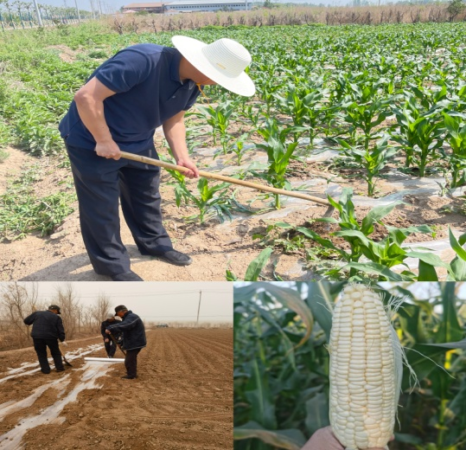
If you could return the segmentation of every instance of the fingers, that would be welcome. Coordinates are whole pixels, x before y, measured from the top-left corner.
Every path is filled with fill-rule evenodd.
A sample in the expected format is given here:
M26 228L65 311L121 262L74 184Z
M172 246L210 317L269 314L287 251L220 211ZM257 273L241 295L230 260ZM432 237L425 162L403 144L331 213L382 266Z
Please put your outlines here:
M96 144L95 150L97 155L104 158L108 159L112 159L119 160L121 157L121 152L117 144L113 141L106 141L104 142L100 142Z

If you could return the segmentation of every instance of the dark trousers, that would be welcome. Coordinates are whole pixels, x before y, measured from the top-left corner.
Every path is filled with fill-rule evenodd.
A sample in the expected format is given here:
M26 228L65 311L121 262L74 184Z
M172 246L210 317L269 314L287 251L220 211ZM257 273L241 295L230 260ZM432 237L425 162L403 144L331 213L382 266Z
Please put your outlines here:
M161 205L161 197L159 192L160 168L142 163L124 159L116 160L99 157L94 151L67 146L79 204L81 230L85 246L94 269L98 274L111 276L130 271L130 259L120 237L120 227L118 202L120 198L124 217L140 252L145 255L156 255L172 248L172 243L162 223ZM158 159L155 146L141 153L140 155Z
M115 354L116 350L116 346L114 342L111 340L108 342L104 342L107 355L111 358L113 358Z
M128 350L126 351L125 364L126 369L127 371L127 375L130 377L136 377L137 375L137 357L141 349L139 348L140 349Z
M33 338L34 346L35 351L36 351L41 369L42 372L47 374L51 371L47 356L47 347L49 347L51 354L55 364L55 368L60 371L64 369L61 353L59 349L58 343L58 339L41 339Z

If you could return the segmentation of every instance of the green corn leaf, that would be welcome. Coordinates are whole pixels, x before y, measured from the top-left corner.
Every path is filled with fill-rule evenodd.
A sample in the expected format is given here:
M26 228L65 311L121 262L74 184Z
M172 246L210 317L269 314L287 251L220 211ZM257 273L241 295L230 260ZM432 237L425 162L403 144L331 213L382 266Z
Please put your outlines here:
M366 236L370 235L373 231L374 227L373 228L374 223L380 220L387 215L397 206L404 202L398 201L388 205L384 205L373 208L364 218L362 222L361 230Z
M450 227L449 230L449 236L450 244L455 252L462 260L466 261L466 251L458 241L454 235ZM465 235L462 235L463 240Z
M307 430L311 434L315 433L319 429L320 429L329 425L329 407L327 398L324 393L319 393L312 398L306 402L306 411L307 413L305 422Z
M419 259L418 272L418 281L438 281L438 276L434 266L431 265L425 262L421 259Z
M392 271L384 265L372 262L366 263L359 263L353 262L344 266L342 269L354 268L362 272L366 272L370 274L376 274L380 276L385 280L390 281L403 281L410 280L410 278L394 272Z
M441 283L441 296L443 309L442 320L438 331L435 336L435 343L444 342L449 342L461 340L464 335L463 330L459 323L457 313L456 304L455 283Z
M305 334L297 346L298 347L304 344L308 340L313 328L314 319L311 311L305 302L301 299L301 295L295 290L278 286L272 283L267 283L259 282L254 285L258 288L262 288L271 295L279 302L283 304L286 307L296 312L300 317L306 327L306 332Z
M251 421L246 424L235 428L233 434L234 440L252 439L255 438L259 439L268 444L280 449L291 450L300 450L306 441L304 436L301 431L293 429L291 430L267 430L257 423L253 421Z
M333 299L329 289L330 287L328 283L320 281L320 282L308 283L308 293L307 302L314 318L325 332L328 341L329 341L332 322Z
M262 270L266 264L269 258L273 251L273 248L269 247L261 252L249 265L246 271L244 281L257 281L258 277L259 277Z
M251 408L251 415L253 419L262 423L264 427L271 429L275 429L277 425L275 415L275 409L269 385L269 378L265 376L265 369L257 359L254 359L249 362L249 369L250 377L245 389L245 396L250 404Z

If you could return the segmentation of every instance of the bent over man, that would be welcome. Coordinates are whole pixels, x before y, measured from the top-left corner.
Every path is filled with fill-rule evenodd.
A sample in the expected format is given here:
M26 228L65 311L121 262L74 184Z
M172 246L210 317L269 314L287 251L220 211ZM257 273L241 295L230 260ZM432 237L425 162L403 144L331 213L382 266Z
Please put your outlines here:
M113 324L117 323L114 314L109 313L106 320L101 323L101 334L102 334L107 355L109 358L113 358L115 354L116 350L116 345L112 338L105 332L108 327ZM121 333L115 332L111 333L117 343Z
M82 237L95 273L108 276L115 281L143 281L130 268L130 261L120 236L118 200L120 199L123 215L141 254L154 256L168 263L184 266L193 262L189 256L173 249L172 243L162 223L161 198L159 191L160 168L131 160L120 159L122 150L144 156L158 159L153 139L156 128L161 126L177 164L188 169L187 177L198 177L199 173L188 152L184 119L185 114L194 104L203 86L217 84L240 95L251 96L255 90L253 82L243 70L252 62L249 52L239 43L230 39L220 39L209 45L189 37L177 36L172 38L175 48L151 44L138 44L124 49L102 64L76 94L68 112L61 122L59 128L68 152L78 198Z
M62 320L60 316L61 312L60 307L56 305L50 305L47 311L36 311L24 319L25 325L33 325L31 336L33 338L34 348L37 354L42 373L47 374L51 371L47 356L47 347L49 348L54 361L57 372L64 371L61 352L60 351L58 341L65 342L65 332Z
M123 348L126 350L125 365L127 371L127 375L122 377L124 379L132 379L137 378L137 357L142 348L146 347L146 341L145 328L143 323L139 316L130 311L123 305L120 305L115 308L115 315L121 318L122 322L113 324L107 327L106 332L108 334L116 332L123 332Z

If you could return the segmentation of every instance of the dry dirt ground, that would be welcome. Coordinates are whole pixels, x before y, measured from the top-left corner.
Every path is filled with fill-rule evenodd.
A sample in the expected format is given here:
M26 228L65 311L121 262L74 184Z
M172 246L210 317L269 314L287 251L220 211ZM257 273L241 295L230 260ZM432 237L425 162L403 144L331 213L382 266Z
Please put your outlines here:
M304 200L284 200L284 209L251 215L234 214L234 220L221 223L215 217L204 224L188 223L187 218L199 212L193 205L176 207L173 178L163 171L161 189L165 225L174 243L175 248L192 256L194 263L186 268L167 264L155 258L140 255L122 217L121 235L132 261L132 269L146 281L204 281L225 280L226 269L230 269L239 279L243 278L249 263L264 249L257 235L268 235L267 227L279 220L297 226L308 226L326 237L334 228L322 228L321 223L307 224L309 220L322 217L327 207ZM0 281L22 280L27 281L101 281L109 279L93 273L81 238L77 206L75 202L75 212L66 218L63 224L55 229L51 236L42 237L37 233L20 240L5 240L0 243ZM464 206L464 199L435 196L428 193L424 195L405 196L405 205L398 206L384 221L387 225L402 227L427 224L434 228L435 236L416 233L405 242L423 242L447 237L449 225L458 231L465 231L465 215L459 212ZM311 181L306 193L325 198L325 190L330 186L352 187L355 194L364 195L367 187L357 170L350 169L328 170L331 165L330 160L310 163L295 161L289 167L289 181L295 186ZM38 173L41 179L34 184L37 196L44 196L61 189L73 190L70 169L62 167L65 158L33 158L13 149L13 158L8 162L8 172L16 173L39 163ZM308 269L304 250L276 248L262 274L273 280L273 272L285 280L309 280L315 277ZM203 135L203 145L192 154L199 168L230 175L237 169L233 154L212 159L212 141ZM244 206L257 213L270 205L271 199L260 198L258 192L245 188L238 188L235 198ZM253 161L266 161L266 155L256 150L249 150L243 158L242 168L245 172ZM396 193L400 187L392 185L393 178L378 181L378 197ZM372 206L357 206L356 213L361 220ZM372 237L383 238L385 230L380 227ZM163 136L156 134L157 148L162 148ZM190 191L197 192L196 181L188 181ZM445 261L453 259L452 250L446 250ZM7 170L0 165L0 179ZM412 177L413 184L410 188L417 189L416 178ZM5 183L0 182L0 192ZM263 180L251 179L262 184Z
M138 380L124 380L120 378L125 373L123 363L84 363L83 358L71 360L73 368L67 368L65 372L46 375L37 373L2 381L8 375L7 370L18 367L21 363L36 361L33 349L0 352L0 446L0 450L37 449L51 450L94 449L144 450L149 449L180 450L232 450L233 329L158 329L148 332L148 345L138 356ZM74 349L102 342L99 338L71 342L66 349L67 354ZM103 350L97 350L89 356L105 356ZM122 357L117 351L116 357Z

